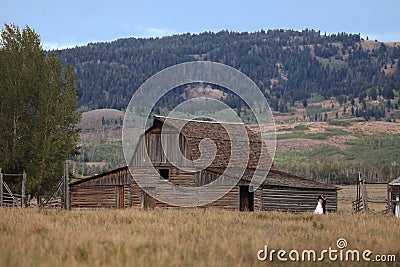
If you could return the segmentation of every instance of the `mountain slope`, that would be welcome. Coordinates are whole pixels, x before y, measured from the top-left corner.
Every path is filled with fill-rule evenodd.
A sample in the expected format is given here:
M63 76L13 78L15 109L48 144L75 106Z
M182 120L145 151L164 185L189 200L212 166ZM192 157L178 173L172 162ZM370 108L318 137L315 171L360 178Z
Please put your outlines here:
M317 31L307 29L300 32L291 30L272 30L249 33L222 31L217 33L207 32L199 34L184 34L167 37L142 39L129 38L107 43L93 43L86 46L54 51L64 64L72 64L77 72L77 79L81 97L81 105L87 109L102 108L110 108L125 109L132 95L144 81L159 71L174 64L196 60L206 60L224 63L240 70L254 80L268 98L272 107L276 110L283 112L296 101L303 101L316 93L327 99L334 96L344 100L356 98L364 99L368 96L374 98L380 95L390 99L394 90L400 90L400 72L399 68L400 46L396 43L387 44L361 39L359 35L342 33L330 35L325 35Z

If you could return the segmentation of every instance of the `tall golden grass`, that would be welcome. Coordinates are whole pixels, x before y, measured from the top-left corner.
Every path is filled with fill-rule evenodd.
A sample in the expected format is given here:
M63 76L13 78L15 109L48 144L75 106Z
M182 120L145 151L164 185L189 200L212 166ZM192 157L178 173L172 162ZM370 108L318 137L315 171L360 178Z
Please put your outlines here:
M271 249L299 250L312 249L319 251L331 247L335 250L337 238L346 238L350 249L368 249L377 254L393 254L400 262L400 248L398 244L400 236L400 221L391 215L373 214L351 214L351 201L356 195L355 186L345 186L339 192L339 214L315 215L311 213L299 214L258 212L248 213L198 209L165 210L159 209L147 211L137 209L121 210L65 211L30 209L0 209L0 266L240 266L267 265L271 262L259 262L256 253L266 245ZM367 190L372 198L384 200L386 194L385 186L372 186ZM339 263L325 261L323 265L335 265ZM310 262L298 263L307 266Z
M266 266L270 262L259 262L256 253L266 245L271 249L299 250L308 249L321 250L329 247L336 248L337 238L346 238L349 248L361 250L369 249L375 254L395 254L398 262L400 255L399 239L400 235L400 220L388 215L343 213L322 215L256 212L251 213L196 209L166 210L157 209L148 211L135 209L123 210L68 211L27 209L0 209L0 266L255 266ZM326 261L323 266L338 264ZM299 264L309 266L309 262Z

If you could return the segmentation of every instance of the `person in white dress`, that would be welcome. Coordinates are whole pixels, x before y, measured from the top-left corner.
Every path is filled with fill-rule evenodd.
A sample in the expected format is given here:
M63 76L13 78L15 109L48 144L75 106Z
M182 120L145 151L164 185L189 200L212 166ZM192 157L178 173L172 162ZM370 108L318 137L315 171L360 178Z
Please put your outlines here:
M323 214L323 209L322 204L323 200L321 196L318 196L318 200L316 208L314 211L314 214Z

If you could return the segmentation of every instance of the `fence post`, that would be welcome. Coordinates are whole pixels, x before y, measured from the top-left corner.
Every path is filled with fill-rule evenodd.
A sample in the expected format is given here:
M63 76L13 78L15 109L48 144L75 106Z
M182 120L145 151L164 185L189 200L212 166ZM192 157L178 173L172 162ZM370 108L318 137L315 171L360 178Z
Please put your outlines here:
M361 180L362 182L361 176L361 172L358 172L358 176L357 189L357 198L358 200L361 196L360 191Z
M26 200L26 173L27 172L23 171L22 188L21 192L22 197L21 202L21 206L22 208L26 208L26 203L27 205Z
M0 170L0 207L3 207L3 175L1 167Z
M66 173L65 175L66 171L66 164L64 161L64 166L62 180L63 182L61 190L62 206L63 209L66 209Z
M361 191L362 195L363 203L365 212L369 212L368 203L368 198L366 186L365 181L362 180L362 189L361 187L362 193Z
M387 185L387 210L389 213L392 212L392 208L391 193L391 189L389 185L389 182Z
M66 161L64 165L64 189L63 187L64 195L64 208L65 210L69 210L70 209L69 198L69 176L68 165L68 161Z

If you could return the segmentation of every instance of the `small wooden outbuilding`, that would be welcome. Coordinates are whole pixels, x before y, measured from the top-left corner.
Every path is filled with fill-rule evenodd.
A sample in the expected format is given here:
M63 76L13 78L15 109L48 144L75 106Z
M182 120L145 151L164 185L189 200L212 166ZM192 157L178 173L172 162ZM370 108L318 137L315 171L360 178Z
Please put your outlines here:
M111 208L142 207L146 208L161 207L174 207L156 199L166 199L173 196L173 191L204 186L213 183L218 179L218 183L211 188L206 195L185 195L179 200L185 202L195 201L201 207L218 208L230 210L251 211L256 210L302 212L310 212L315 209L318 195L324 193L327 199L327 212L337 212L337 187L308 179L277 170L273 166L259 188L253 192L249 191L250 183L257 166L262 168L271 166L271 161L267 158L259 165L260 153L264 144L259 136L246 127L248 140L242 140L249 143L250 153L245 170L239 181L232 184L233 179L230 175L235 169L229 170L228 164L230 160L242 161L240 147L234 151L237 158L231 159L231 141L226 129L231 133L243 129L243 125L189 120L173 119L162 117L154 117L153 125L149 128L141 138L132 161L133 178L127 166L70 184L71 208ZM192 161L200 158L202 153L206 153L212 147L199 143L205 139L211 139L216 147L215 159L203 169L199 169L190 162L179 162L184 166L184 170L178 168L170 162L174 154L179 152ZM223 197L211 202L206 201L212 194L229 189ZM154 181L154 172L150 171L149 165L141 164L146 161L145 152L150 159L152 165L157 171ZM146 184L146 180L155 182L160 185L173 185L160 190L151 183ZM179 134L179 143L178 147L171 145L175 134ZM163 152L162 143L165 147Z
M400 177L388 183L388 201L390 210L396 217L400 218Z
M127 167L123 167L117 169L74 182L69 184L70 194L70 203L72 209L81 208L87 209L94 208L117 208L121 209L131 206L131 184L132 178Z

